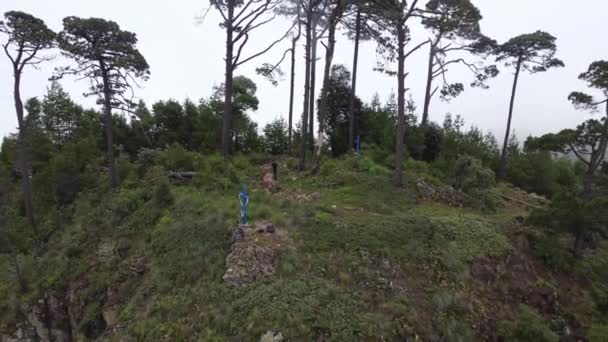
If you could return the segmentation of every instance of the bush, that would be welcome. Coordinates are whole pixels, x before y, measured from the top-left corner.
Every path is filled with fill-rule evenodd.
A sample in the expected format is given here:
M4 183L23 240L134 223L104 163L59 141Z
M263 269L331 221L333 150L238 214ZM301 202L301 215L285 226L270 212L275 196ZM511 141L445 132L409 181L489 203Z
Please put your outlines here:
M246 171L249 166L243 163L243 159L238 157L235 158L231 161L226 159L219 155L212 155L205 158L198 169L199 173L198 177L196 179L196 184L201 187L208 189L225 190L232 188L237 188L239 184L244 180L242 176L239 176L239 171Z
M184 147L177 143L174 143L168 147L165 151L161 152L158 157L158 162L168 170L175 171L190 171L195 170L198 163L198 157L196 153L187 151Z
M577 182L577 177L575 171L575 163L567 160L555 160L549 152L529 152L525 153L516 151L509 156L507 163L507 180L517 186L529 192L532 192L552 197L562 191L573 188Z
M574 260L572 254L560 241L558 235L549 233L548 235L544 235L540 237L533 238L532 240L533 254L548 267L556 271L567 272L571 271L573 266Z
M547 342L555 342L559 341L559 336L550 329L545 320L536 310L526 305L520 305L517 312L517 317L515 321L507 322L502 328L501 335L509 341L524 341Z
M493 171L483 166L480 160L467 155L462 155L456 159L452 167L448 172L446 181L455 188L462 191L470 196L474 203L486 209L495 210L495 198L491 196L490 190L495 186L495 175Z
M483 166L480 160L466 155L462 155L456 161L454 167L450 173L449 180L452 186L471 195L478 195L479 193L483 193L495 185L495 176L493 171Z

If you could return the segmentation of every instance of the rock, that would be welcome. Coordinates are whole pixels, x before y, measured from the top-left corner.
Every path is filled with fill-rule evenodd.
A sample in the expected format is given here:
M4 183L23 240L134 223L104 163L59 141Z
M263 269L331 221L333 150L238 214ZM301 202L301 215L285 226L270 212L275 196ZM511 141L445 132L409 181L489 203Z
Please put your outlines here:
M147 262L145 258L146 257L135 257L129 261L128 268L132 276L133 275L138 276L144 274L147 270Z
M79 341L91 340L100 336L104 331L106 327L102 311L94 314L87 313L87 308L89 304L93 303L101 305L105 305L101 296L91 296L90 289L91 285L86 277L82 277L74 280L69 283L67 288L66 299L69 310L69 319L72 332L72 340Z
M114 242L110 241L103 241L99 243L96 255L99 262L103 264L109 264L113 261L116 256L115 250L115 246Z
M263 277L272 275L274 272L274 262L275 254L271 249L256 245L255 243L249 243L241 241L234 245L231 253L227 256L226 261L228 267L222 279L229 285L236 286L246 285L252 283L258 279Z
M430 201L442 203L455 207L459 207L460 208L466 206L470 202L465 194L450 187L441 187L435 186L421 179L417 179L416 186L419 199L426 201Z
M267 333L263 335L260 339L260 342L282 342L284 339L282 333L275 333L271 331L268 331Z
M230 252L226 258L226 266L227 268L223 277L224 282L230 286L242 286L252 283L261 278L271 276L274 272L276 259L287 245L287 231L283 230L276 230L271 234L266 234L267 227L273 225L269 223L258 222L255 226L243 230L242 238L233 244ZM257 232L261 234L251 234L248 232Z
M273 225L274 224L268 224L265 229L266 232L272 234L276 233L275 232L275 229Z
M32 307L26 309L26 316L29 323L34 327L36 334L41 341L45 342L49 341L60 342L68 342L72 340L72 333L68 311L65 298L60 292L53 292L48 294L43 298L38 300Z
M321 197L321 193L315 192L310 194L300 193L291 193L287 194L287 198L293 200L305 202L308 202L317 200Z
M119 321L119 315L120 311L118 306L116 305L109 305L111 306L106 306L103 308L102 315L105 322L108 328L111 328L117 325Z
M7 334L0 334L0 342L34 342L39 340L35 330L33 327L26 324L21 323L15 331L15 332L9 335Z
M245 232L244 228L248 227L245 225L239 225L235 231L234 231L232 236L231 243L233 244L241 240L245 237Z

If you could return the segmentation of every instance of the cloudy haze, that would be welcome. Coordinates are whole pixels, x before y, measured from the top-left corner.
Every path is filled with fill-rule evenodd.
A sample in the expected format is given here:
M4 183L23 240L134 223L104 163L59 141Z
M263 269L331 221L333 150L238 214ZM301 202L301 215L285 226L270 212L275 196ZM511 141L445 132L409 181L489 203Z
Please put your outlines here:
M209 4L207 0L154 1L148 0L116 0L94 1L70 0L1 0L0 11L19 10L30 13L44 20L53 30L60 31L62 18L66 16L99 17L114 20L124 29L137 33L139 40L138 47L151 66L151 77L136 94L150 105L159 100L175 99L181 101L187 98L194 100L209 96L213 86L223 82L224 35L218 25L218 15L212 10L202 23L196 23L195 19ZM535 75L523 74L520 82L512 127L521 141L529 134L539 134L573 126L588 118L588 114L575 111L566 99L571 90L586 89L577 77L593 60L608 59L608 47L597 38L608 32L608 22L603 18L608 11L608 3L604 0L580 0L575 2L562 0L473 0L483 13L482 29L485 34L501 42L513 36L538 30L548 31L557 37L558 57L564 60L567 67ZM468 123L493 132L499 137L503 137L512 79L512 71L501 67L501 74L489 83L490 90L466 89L464 94L450 103L432 102L430 119L440 122L446 113L461 114ZM258 84L259 110L251 116L262 126L278 116L286 116L289 90L287 78L276 87L254 74L255 67L264 62L275 61L282 53L285 46L279 46L271 53L237 69L236 74L251 77ZM396 79L372 71L376 61L375 44L363 43L361 53L358 95L368 102L376 91L384 101L396 87ZM12 69L5 55L0 56L0 137L16 131L16 121L12 97ZM69 63L54 52L59 57L39 70L26 69L22 89L23 99L44 96L53 67ZM407 85L420 108L423 101L426 64L426 52L422 51L407 61L407 68L410 73ZM280 36L288 26L287 21L276 21L260 32L248 45L251 53ZM67 79L61 83L76 101L88 107L95 106L94 99L85 99L80 95L86 90L87 82ZM352 62L352 45L342 33L338 38L335 63L346 65L349 69ZM296 86L297 93L295 113L299 113L302 100L302 70L303 57L299 53ZM450 80L468 83L470 76L465 70L452 69L449 75ZM426 39L427 35L421 28L414 28L413 43ZM323 61L317 64L318 74L322 74ZM5 37L0 35L0 41L4 43Z

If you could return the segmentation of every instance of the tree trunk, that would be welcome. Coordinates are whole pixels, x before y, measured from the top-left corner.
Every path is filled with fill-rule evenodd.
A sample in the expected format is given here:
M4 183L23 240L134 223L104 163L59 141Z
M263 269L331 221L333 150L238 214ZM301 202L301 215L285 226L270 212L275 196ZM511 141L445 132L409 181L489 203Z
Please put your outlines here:
M405 49L406 33L404 29L404 24L400 23L397 28L398 44L398 69L397 73L398 83L398 101L397 105L398 119L396 137L395 160L395 168L393 178L393 182L395 186L399 187L403 185L403 174L404 146L405 118L405 65Z
M582 197L587 200L591 198L593 193L594 181L594 174L593 170L589 170L585 173L583 181L583 188Z
M320 166L320 158L323 146L325 125L325 117L327 114L327 94L329 86L331 69L334 53L336 40L335 39L335 32L339 17L341 17L342 9L342 0L338 0L336 7L329 18L328 41L326 50L323 82L320 99L318 126L318 136L317 143L314 147L312 173L314 174L318 173Z
M18 162L21 179L25 213L29 223L36 235L38 234L35 218L32 197L32 191L28 159L26 141L27 128L25 122L23 104L21 98L20 91L21 73L16 65L14 68L14 99L19 131L17 140L18 144Z
M19 284L19 289L21 293L26 293L28 290L28 286L27 281L24 276L18 261L17 256L13 253L15 252L11 252L9 256L10 260L11 263L14 269L18 284Z
M115 190L118 186L118 177L115 165L113 146L112 114L111 107L111 98L112 96L108 72L103 61L100 59L100 65L103 81L104 103L104 118L105 124L106 144L111 186Z
M424 106L423 109L421 126L425 128L428 122L430 102L431 102L433 77L433 72L435 52L435 45L432 41L430 44L429 59L428 63L427 80L425 92Z
M511 96L508 118L506 131L498 170L498 178L503 180L506 175L506 159L510 133L511 127L512 117L517 86L523 60L521 56L518 60L515 73Z
M355 29L355 35L354 46L352 74L351 89L349 109L349 150L354 150L355 124L355 111L356 89L358 62L359 48L361 29L361 10L362 9L358 8L357 13Z
M584 245L584 241L587 235L587 231L585 227L581 226L577 228L577 230L575 238L574 247L574 256L578 258L582 255L582 253Z
M304 99L301 126L301 133L300 152L298 168L301 171L305 170L306 156L307 148L308 130L307 132L309 110L310 98L310 89L311 49L311 16L312 9L307 9L306 22L306 33L305 56L305 74Z
M232 102L233 88L233 73L234 69L233 64L233 50L234 46L233 39L234 0L228 0L227 11L228 16L225 22L226 36L225 74L224 91L224 112L222 124L222 153L225 158L231 153L232 137L232 116L233 106Z
M292 143L293 111L294 99L295 77L295 54L296 48L297 38L292 39L291 58L291 65L290 88L289 108L288 119L288 140L290 147Z
M316 37L315 28L312 29L313 38L312 39L311 54L310 89L309 120L308 130L309 132L309 144L314 151L314 123L315 111L316 71L317 54L318 38Z

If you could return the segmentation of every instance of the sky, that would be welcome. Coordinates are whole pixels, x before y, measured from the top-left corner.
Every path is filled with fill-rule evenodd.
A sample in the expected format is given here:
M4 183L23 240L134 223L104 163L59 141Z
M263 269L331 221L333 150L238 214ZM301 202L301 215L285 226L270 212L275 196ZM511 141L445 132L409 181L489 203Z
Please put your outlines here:
M24 11L43 19L52 30L60 31L65 16L99 17L116 21L122 28L136 33L139 40L138 47L151 66L151 77L135 94L150 106L156 101L172 99L197 101L210 95L214 86L222 84L225 34L219 26L219 15L212 9L201 23L198 19L209 5L208 0L127 0L84 1L80 0L1 0L0 13L12 10ZM522 74L518 87L512 127L519 139L573 127L593 115L576 111L567 100L568 93L575 90L586 90L585 84L576 78L595 60L608 59L608 45L599 43L608 28L608 22L604 17L608 10L608 0L579 0L575 2L563 0L473 0L483 15L481 26L483 33L501 42L520 34L543 30L557 36L558 56L565 62L566 67L535 75ZM473 125L493 133L500 139L504 136L514 71L501 66L501 75L489 82L489 90L467 88L461 96L447 104L435 98L430 111L431 120L441 122L446 113L459 114L465 119L467 127ZM287 118L289 94L289 80L287 76L276 87L255 74L255 68L266 62L277 62L289 44L287 40L269 53L238 68L234 74L252 78L258 85L259 110L250 116L261 126L279 117ZM373 71L378 59L375 43L367 42L361 45L357 92L362 101L369 102L376 92L384 102L397 87L396 78ZM13 100L13 78L9 60L2 53L0 62L0 138L16 131L16 119ZM31 97L43 97L55 67L70 64L58 51L49 51L56 58L38 69L26 69L22 84L23 101ZM426 75L427 51L422 50L407 60L406 67L410 75L406 81L412 97L421 111L423 101ZM255 53L280 36L289 26L289 22L281 19L267 25L252 36L243 55ZM88 86L88 81L65 79L60 82L77 102L87 107L95 107L95 99L82 97ZM303 95L303 50L301 41L297 47L295 117L300 118ZM338 35L334 62L351 68L353 45L341 31ZM452 68L448 76L451 82L470 83L471 75L464 69ZM428 38L428 33L415 23L412 29L412 46ZM324 63L321 59L317 64L318 80L322 77ZM6 36L0 36L0 42L6 42ZM290 68L287 62L283 70Z

